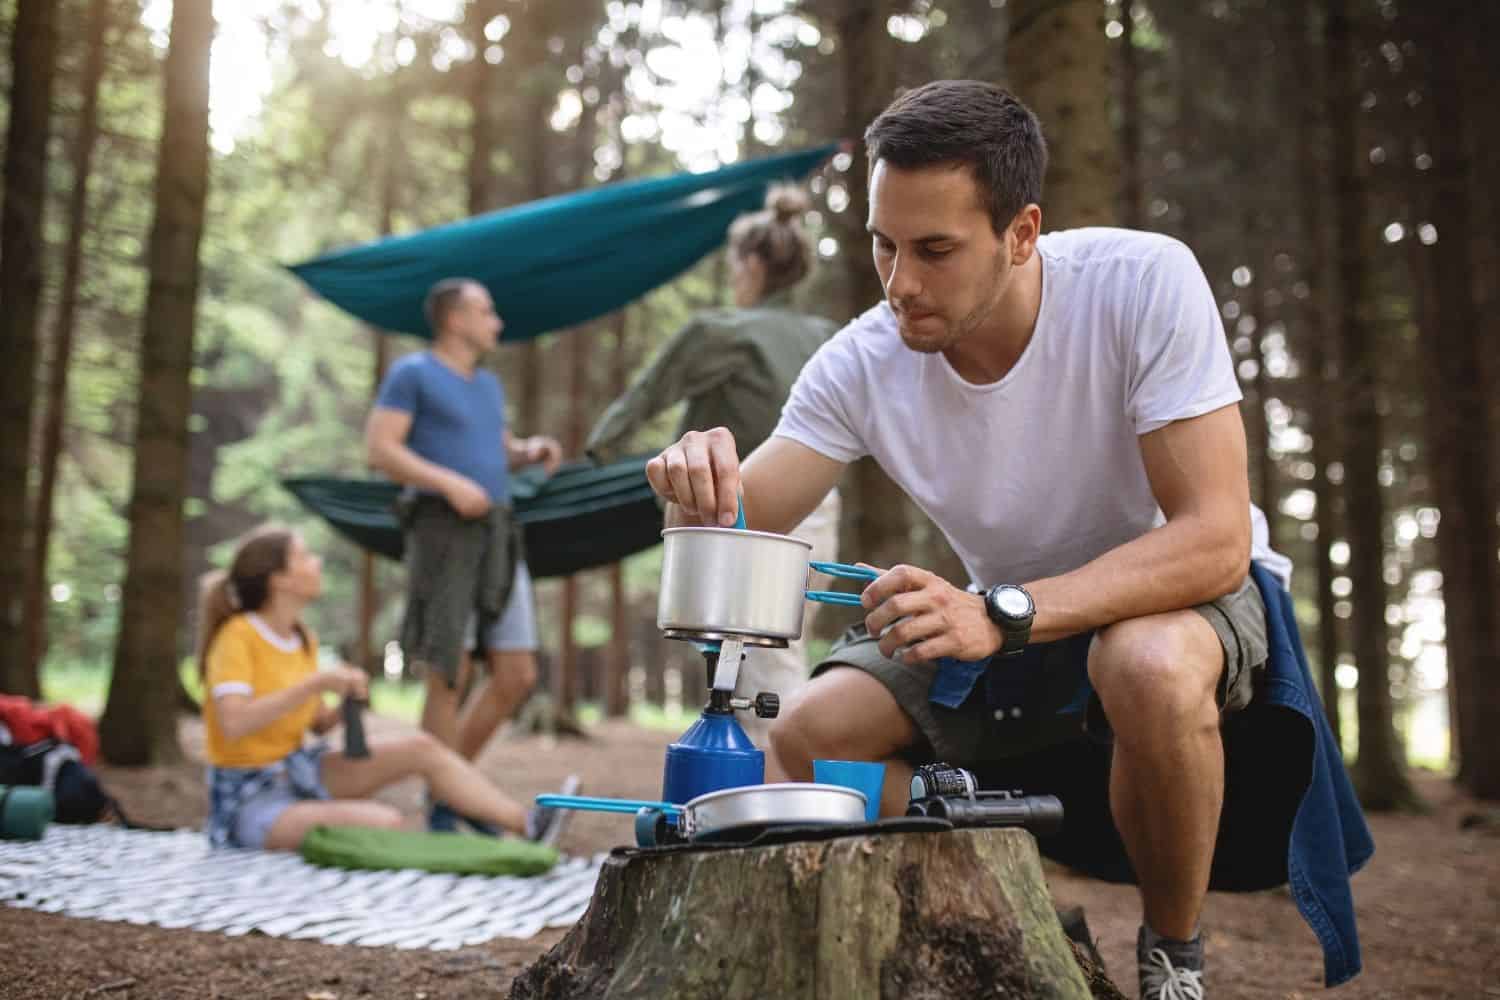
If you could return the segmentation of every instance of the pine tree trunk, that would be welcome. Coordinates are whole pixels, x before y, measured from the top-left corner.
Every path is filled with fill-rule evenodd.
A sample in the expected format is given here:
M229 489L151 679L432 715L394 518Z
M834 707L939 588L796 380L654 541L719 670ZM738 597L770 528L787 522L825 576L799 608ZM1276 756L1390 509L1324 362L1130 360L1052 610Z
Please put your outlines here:
M1303 94L1297 121L1297 162L1301 252L1298 265L1308 292L1300 313L1302 329L1297 345L1306 360L1306 400L1312 444L1310 459L1315 469L1311 487L1314 494L1316 536L1313 543L1318 616L1317 663L1325 714L1336 737L1342 740L1340 698L1336 677L1340 644L1332 587L1334 574L1329 548L1337 536L1336 489L1328 479L1328 467L1339 453L1335 429L1336 407L1329 321L1324 203L1327 196L1322 110L1327 87L1318 66L1315 25L1316 11L1310 7L1300 11L1288 6L1281 13L1292 21L1287 33L1295 62L1292 76L1316 97Z
M3 209L0 213L0 354L5 360L0 366L0 551L6 554L0 561L0 691L40 697L39 679L27 654L26 606L29 562L27 521L33 412L39 348L38 321L42 298L44 245L43 210L47 200L47 159L60 6L59 0L18 0L11 42L10 114L5 148Z
M1031 835L1019 830L964 830L942 833L897 833L732 850L617 856L607 859L588 911L561 942L513 981L511 1000L700 1000L793 1000L838 997L918 1000L957 997L1087 998L1093 995L1057 918Z
M42 420L41 475L31 521L34 528L30 585L28 589L26 667L38 679L47 643L46 623L48 602L47 566L56 481L62 451L76 311L83 261L83 239L88 226L87 209L93 154L98 136L98 98L104 71L105 42L110 16L109 0L91 0L88 17L88 36L85 69L79 86L82 93L72 157L72 185L69 196L68 240L64 251L63 274L56 316L54 340Z
M1129 228L1141 229L1145 225L1141 151L1141 128L1142 110L1140 92L1140 67L1134 32L1134 0L1122 0L1119 15L1123 30L1119 40L1121 48L1119 73L1120 77L1120 124L1122 209L1120 223Z
M179 760L175 718L183 540L182 508L186 487L195 312L200 272L199 247L203 230L209 166L208 133L209 64L214 25L211 0L176 0L173 7L170 42L165 62L163 129L158 152L155 218L148 249L150 281L145 310L127 566L121 609L121 624L107 704L99 727L104 758L119 765L142 765Z
M1429 395L1428 412L1434 451L1431 462L1441 516L1438 533L1450 674L1460 715L1458 754L1463 763L1463 783L1478 797L1500 801L1500 742L1493 738L1500 720L1500 586L1500 540L1492 491L1491 442L1481 431L1489 421L1482 374L1485 361L1474 297L1470 189L1470 157L1465 130L1487 110L1470 97L1479 81L1463 80L1460 74L1473 60L1473 32L1447 3L1414 8L1411 14L1429 81L1427 147L1433 160L1425 202L1439 238L1432 247L1413 250L1432 259L1423 276L1430 276L1430 308L1419 324L1438 391Z
M1010 89L1038 115L1049 147L1049 163L1043 198L1043 228L1049 230L1118 223L1120 160L1117 140L1105 97L1113 88L1112 56L1104 30L1105 6L1092 0L1014 0L1009 4L1010 32L1005 53Z
M1378 398L1379 347L1365 318L1368 297L1365 229L1368 222L1366 180L1361 171L1358 132L1360 91L1347 0L1328 0L1325 33L1335 178L1337 273L1342 311L1338 333L1343 355L1343 425L1347 430L1344 493L1348 519L1353 610L1354 653L1359 674L1358 698L1359 748L1353 776L1365 808L1378 811L1404 807L1414 800L1394 725L1388 677L1386 606L1387 588L1383 578L1384 528L1384 493L1379 481L1382 418Z

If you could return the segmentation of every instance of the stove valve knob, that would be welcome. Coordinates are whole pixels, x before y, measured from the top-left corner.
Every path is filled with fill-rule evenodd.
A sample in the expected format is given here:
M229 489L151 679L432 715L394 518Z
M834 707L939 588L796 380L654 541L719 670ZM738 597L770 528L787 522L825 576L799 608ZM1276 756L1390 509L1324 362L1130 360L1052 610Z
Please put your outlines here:
M766 719L771 719L778 717L780 705L779 696L772 692L760 692L755 699L754 705L756 717Z

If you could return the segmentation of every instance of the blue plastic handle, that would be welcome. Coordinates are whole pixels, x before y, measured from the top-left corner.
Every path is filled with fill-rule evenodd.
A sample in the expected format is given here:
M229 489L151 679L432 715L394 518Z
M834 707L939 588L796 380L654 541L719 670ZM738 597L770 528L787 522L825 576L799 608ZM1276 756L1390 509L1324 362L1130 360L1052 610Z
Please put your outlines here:
M680 806L662 802L549 794L537 795L535 801L539 806L590 811L625 813L633 814L644 808L661 811L669 815L679 815L683 811Z
M862 603L859 595L846 592L824 591L807 591L805 595L808 600L816 601L822 603L850 607L860 607Z
M863 567L834 562L811 561L809 565L811 569L824 574L838 578L854 580L873 581L882 574L878 571Z

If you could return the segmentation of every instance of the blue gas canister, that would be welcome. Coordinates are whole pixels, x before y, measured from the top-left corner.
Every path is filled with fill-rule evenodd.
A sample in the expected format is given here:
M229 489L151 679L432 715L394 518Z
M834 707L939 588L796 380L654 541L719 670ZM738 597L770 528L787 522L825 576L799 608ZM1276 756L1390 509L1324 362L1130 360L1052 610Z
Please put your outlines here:
M754 745L730 712L707 708L693 725L666 749L662 799L673 804L683 804L698 796L722 789L761 784L764 780L764 753Z

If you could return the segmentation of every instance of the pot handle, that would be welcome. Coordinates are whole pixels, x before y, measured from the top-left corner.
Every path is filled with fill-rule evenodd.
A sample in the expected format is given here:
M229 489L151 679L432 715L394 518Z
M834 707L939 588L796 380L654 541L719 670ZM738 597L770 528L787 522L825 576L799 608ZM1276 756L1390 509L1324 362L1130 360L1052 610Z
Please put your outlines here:
M877 571L863 567L834 562L811 561L809 565L810 569L837 578L868 582L877 579L881 574ZM850 607L861 607L860 595L854 593L834 591L810 590L806 592L806 599L822 603Z

